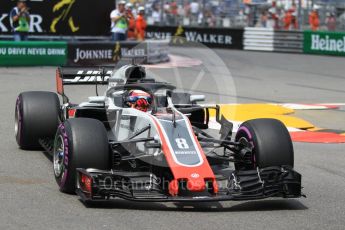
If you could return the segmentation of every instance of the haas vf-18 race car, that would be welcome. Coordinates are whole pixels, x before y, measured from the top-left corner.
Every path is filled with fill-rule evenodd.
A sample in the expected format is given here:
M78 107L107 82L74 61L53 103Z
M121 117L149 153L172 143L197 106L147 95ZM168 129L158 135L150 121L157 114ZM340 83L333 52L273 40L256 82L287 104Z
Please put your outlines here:
M37 91L21 93L17 98L15 112L15 134L18 145L23 149L35 149L42 148L52 156L54 174L60 190L67 193L76 193L86 202L119 198L136 201L155 201L159 202L172 201L190 202L261 199L270 197L297 198L302 196L301 175L294 170L294 152L290 136L287 129L280 121L272 119L257 119L244 122L239 128L236 134L232 134L233 124L221 115L220 106L201 105L197 103L204 100L204 96L178 92L173 85L148 78L143 67L135 65L126 65L115 71L105 67L80 70L72 68L58 68L56 76L57 93ZM84 84L106 85L107 89L103 96L92 96L85 102L73 105L65 93L66 85L82 85ZM212 118L221 125L219 131L209 130L209 122ZM61 96L62 104L57 94Z

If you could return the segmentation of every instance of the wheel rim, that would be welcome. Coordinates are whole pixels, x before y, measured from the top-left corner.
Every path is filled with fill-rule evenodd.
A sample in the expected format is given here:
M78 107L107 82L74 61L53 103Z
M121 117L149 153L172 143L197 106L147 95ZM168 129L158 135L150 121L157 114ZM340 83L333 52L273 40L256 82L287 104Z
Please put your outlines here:
M64 163L65 159L65 147L63 137L60 135L59 135L56 140L54 150L53 161L54 169L54 173L57 178L62 178L65 171L65 167Z
M243 139L244 140L247 142L251 143L253 147L252 158L252 164L253 168L256 168L257 165L256 162L255 152L254 151L255 147L252 140L246 137L243 137L243 136L239 138L239 140Z

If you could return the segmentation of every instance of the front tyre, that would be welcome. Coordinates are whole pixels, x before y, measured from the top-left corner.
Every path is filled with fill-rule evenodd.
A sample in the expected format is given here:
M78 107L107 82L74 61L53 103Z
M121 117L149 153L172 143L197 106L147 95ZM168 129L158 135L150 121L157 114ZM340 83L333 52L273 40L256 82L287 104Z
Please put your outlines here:
M258 167L282 166L282 165L294 167L294 153L293 146L290 135L287 129L284 124L280 121L275 119L255 119L244 122L240 127L236 135L236 141L238 141L242 138L246 139L248 142L252 143L253 147L252 158L252 165L245 165L242 163L236 163L235 165L236 169L254 169Z
M110 168L109 144L106 130L103 124L98 120L86 118L72 118L74 119L69 119L60 125L56 134L54 144L53 165L55 178L60 189L60 191L71 194L75 193L76 183L77 168L93 168L101 170L109 170Z

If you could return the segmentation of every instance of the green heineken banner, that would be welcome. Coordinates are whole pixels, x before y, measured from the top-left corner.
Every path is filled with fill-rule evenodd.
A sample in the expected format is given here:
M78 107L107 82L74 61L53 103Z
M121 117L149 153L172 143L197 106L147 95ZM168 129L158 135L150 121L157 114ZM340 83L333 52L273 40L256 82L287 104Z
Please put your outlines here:
M319 54L332 55L345 56L345 33L335 32L321 32L305 31L304 34L304 53Z
M34 42L36 41L24 42L0 41L0 66L28 66L41 65L43 66L50 65L54 66L59 65L65 65L67 58L67 42Z

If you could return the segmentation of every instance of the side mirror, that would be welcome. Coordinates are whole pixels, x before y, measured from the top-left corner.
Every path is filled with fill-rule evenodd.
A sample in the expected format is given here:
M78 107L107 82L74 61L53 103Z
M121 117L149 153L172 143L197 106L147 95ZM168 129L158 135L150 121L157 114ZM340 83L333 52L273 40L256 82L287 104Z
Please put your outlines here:
M92 96L88 97L88 102L91 103L103 103L105 101L105 97L103 96Z
M146 142L144 145L145 147L149 149L156 148L161 148L161 144L156 142L150 143L151 142Z
M161 148L161 145L160 140L157 134L154 138L154 142L145 142L145 144L144 144L146 148L150 149L151 147L151 149L154 148L152 149L157 148Z
M205 95L190 95L190 102L192 102L192 103L205 101Z

